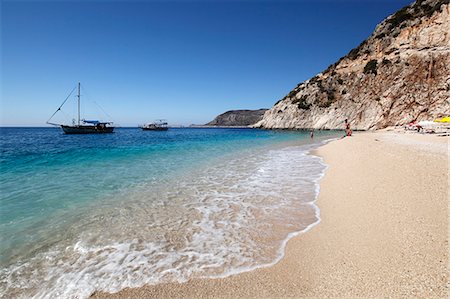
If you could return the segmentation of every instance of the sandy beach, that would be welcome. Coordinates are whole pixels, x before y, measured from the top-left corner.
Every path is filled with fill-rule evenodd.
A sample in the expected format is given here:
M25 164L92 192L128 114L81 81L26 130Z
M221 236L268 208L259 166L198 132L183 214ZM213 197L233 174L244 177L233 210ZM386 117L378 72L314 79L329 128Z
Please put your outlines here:
M388 131L357 133L352 137L334 141L318 149L314 154L321 156L329 167L320 184L321 189L317 203L321 213L321 222L310 230L290 240L287 246L285 257L276 265L222 279L197 279L184 283L174 283L123 290L117 294L95 293L92 298L219 298L336 297L340 298L359 297L391 297L448 298L448 242L449 138Z

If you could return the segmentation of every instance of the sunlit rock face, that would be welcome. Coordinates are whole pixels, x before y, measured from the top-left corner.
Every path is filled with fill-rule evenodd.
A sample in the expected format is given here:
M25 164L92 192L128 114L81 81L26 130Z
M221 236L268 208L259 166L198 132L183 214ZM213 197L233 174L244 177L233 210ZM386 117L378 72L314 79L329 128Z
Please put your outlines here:
M390 16L378 25L370 37L334 64L314 77L300 84L264 114L264 118L253 126L271 129L298 129L302 128L333 129L342 128L344 119L348 118L354 129L373 130L395 125L400 125L416 120L430 120L450 114L450 9L449 0L426 0L415 2Z

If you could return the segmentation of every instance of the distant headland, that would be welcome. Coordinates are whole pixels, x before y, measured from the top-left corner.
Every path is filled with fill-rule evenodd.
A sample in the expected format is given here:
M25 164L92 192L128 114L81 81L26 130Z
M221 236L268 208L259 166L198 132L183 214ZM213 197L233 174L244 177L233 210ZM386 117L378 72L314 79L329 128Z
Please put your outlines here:
M264 114L268 109L260 109L256 110L231 110L221 114L216 117L211 121L204 125L192 125L192 127L247 127L253 125L258 122L262 119Z

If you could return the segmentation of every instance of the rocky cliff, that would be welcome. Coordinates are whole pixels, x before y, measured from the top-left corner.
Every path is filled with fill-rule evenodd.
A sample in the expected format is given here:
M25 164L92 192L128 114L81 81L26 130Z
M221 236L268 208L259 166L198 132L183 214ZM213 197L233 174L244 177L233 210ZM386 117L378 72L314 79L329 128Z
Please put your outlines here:
M263 115L269 109L260 109L258 110L234 110L228 111L218 116L212 121L206 124L206 126L247 126L252 125L256 123L261 120Z
M306 128L329 129L342 128L344 119L348 118L353 128L366 130L383 128L387 126L400 125L416 120L429 120L450 114L450 13L449 0L419 0L388 17L378 25L370 37L334 64L329 66L325 71L306 81L297 85L290 93L274 105L255 126L270 129L283 128L287 129Z

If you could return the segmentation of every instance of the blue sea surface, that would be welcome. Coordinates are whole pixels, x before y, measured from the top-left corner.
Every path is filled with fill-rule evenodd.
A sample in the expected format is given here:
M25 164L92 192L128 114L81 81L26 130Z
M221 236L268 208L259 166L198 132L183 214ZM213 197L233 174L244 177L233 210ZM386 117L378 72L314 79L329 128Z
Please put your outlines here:
M69 262L75 252L86 252L101 245L122 244L154 244L161 251L171 251L179 241L168 242L167 232L185 229L192 234L190 242L208 231L208 223L201 220L215 221L214 229L226 222L215 217L229 208L231 222L242 216L240 225L249 219L248 208L234 206L247 201L263 212L278 203L269 200L263 204L259 200L271 191L264 187L273 183L273 176L281 171L275 165L290 165L284 158L296 152L298 159L304 159L306 151L321 141L337 136L333 131L315 132L315 140L310 140L308 131L273 131L252 129L172 128L167 131L143 131L137 128L117 128L114 134L88 135L66 135L58 128L0 128L1 193L0 198L0 242L1 290L8 294L9 290L25 289L24 294L40 296L85 297L99 288L91 287L88 293L60 293L64 286L53 283L40 290L38 285L26 286L27 266L41 269L42 276L52 280L51 267ZM314 190L314 179L324 171L319 161L312 161L311 181L304 188ZM74 272L101 262L87 262L87 257L77 257L78 269L70 269ZM131 285L126 283L109 290L107 281L100 281L101 290L112 291ZM137 235L132 239L125 241L132 231L148 229L147 235ZM151 275L151 270L139 268L143 283L154 282L142 277ZM290 188L279 190L281 202L290 196ZM185 222L172 226L173 217L185 217ZM40 260L50 256L57 261L51 265ZM294 146L303 146L303 151L283 151ZM229 273L223 267L210 275ZM107 241L103 232L106 225L110 229ZM186 243L183 248L194 248L196 243ZM138 249L148 258L150 250ZM197 222L202 224L200 230L192 227ZM119 231L128 226L130 232L124 233ZM242 211L246 213L233 215L231 211ZM197 273L179 268L178 272ZM160 281L171 280L162 274ZM86 244L86 249L80 250L81 243ZM222 207L229 197L229 206ZM183 273L178 276L185 278L190 275ZM252 210L251 217L260 215ZM66 253L69 247L73 249L72 253ZM175 212L180 207L186 210ZM22 272L16 270L22 266ZM218 214L211 214L216 209Z

